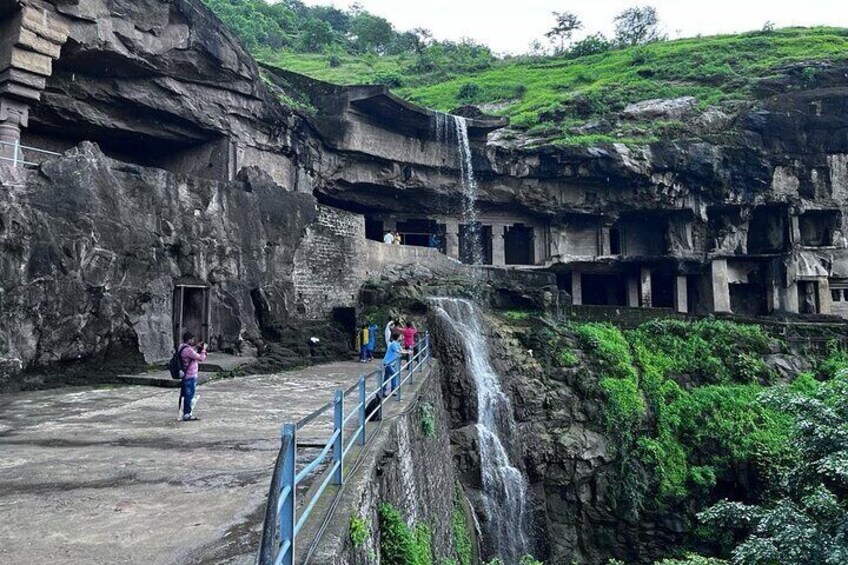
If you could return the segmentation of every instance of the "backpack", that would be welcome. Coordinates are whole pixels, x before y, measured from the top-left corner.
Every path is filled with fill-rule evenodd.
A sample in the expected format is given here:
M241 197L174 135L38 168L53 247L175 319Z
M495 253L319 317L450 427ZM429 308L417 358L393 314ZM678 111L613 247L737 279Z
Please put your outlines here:
M181 354L185 347L191 347L184 344L179 347L170 360L168 364L168 368L171 378L175 380L181 380L184 375L184 368L181 361Z

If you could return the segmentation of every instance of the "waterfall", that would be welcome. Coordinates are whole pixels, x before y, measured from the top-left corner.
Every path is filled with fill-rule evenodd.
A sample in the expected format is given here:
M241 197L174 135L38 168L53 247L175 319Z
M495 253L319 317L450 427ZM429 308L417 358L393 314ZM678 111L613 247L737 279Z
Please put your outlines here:
M461 216L465 229L464 235L466 252L471 264L476 265L482 264L484 257L481 227L479 220L477 207L478 187L474 171L467 122L464 117L451 115L436 111L434 126L436 140L443 146L450 148L456 147L456 157L460 171L461 203Z
M478 418L477 427L481 465L483 502L488 519L487 534L498 554L507 564L515 564L529 551L526 518L527 485L522 472L511 463L509 455L510 442L513 437L515 425L509 398L502 390L499 376L492 367L482 329L481 314L475 305L466 299L435 298L430 300L436 309L436 314L448 323L459 335L469 364L468 369L475 381L478 401Z

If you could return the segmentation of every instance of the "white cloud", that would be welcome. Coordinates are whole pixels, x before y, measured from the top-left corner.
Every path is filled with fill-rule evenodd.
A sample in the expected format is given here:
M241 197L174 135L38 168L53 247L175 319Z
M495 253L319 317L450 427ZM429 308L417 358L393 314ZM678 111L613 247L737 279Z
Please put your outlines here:
M499 52L523 52L534 39L544 40L543 34L552 26L551 11L569 11L577 13L585 23L585 33L600 31L611 35L613 17L623 9L638 4L649 4L657 7L665 29L671 37L718 34L760 29L766 21L772 21L779 27L825 25L848 28L848 0L712 0L708 2L684 0L509 0L358 0L367 10L387 18L399 29L404 30L419 26L431 29L437 38L454 40L469 37L486 44ZM309 5L332 4L343 9L353 2L343 0L305 0Z

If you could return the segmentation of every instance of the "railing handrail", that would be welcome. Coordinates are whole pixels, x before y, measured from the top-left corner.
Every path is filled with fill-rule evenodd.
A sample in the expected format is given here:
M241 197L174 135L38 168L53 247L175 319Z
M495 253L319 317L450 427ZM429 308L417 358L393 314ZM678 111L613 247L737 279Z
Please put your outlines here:
M402 391L406 383L414 380L415 374L424 372L424 363L429 367L432 362L429 333L425 332L424 336L417 341L408 360L393 367L390 376L391 381L397 380L397 387L392 387L392 394L385 394L385 369L380 367L361 375L357 383L345 390L336 389L333 400L295 423L288 423L281 429L281 446L275 462L270 491L268 497L257 561L258 565L293 565L298 534L307 522L317 502L330 484L343 485L345 481L345 457L357 443L363 447L366 443L368 421L376 414L381 414L383 406L394 396L399 403L402 399ZM319 454L297 471L297 436L299 431L327 412L330 408L334 408L334 431L324 440L309 446L321 448ZM296 497L298 485L315 472L332 452L332 464L325 470L326 476L298 515ZM359 401L349 413L344 412L345 397L359 389ZM358 425L346 442L345 426L358 414ZM378 405L370 414L366 414L368 403L375 397L380 398ZM367 382L372 377L376 377L376 387L369 391Z
M0 141L0 145L4 146L13 147L17 147L18 149L32 151L53 156L61 156L61 153L56 152L29 146L23 145L19 143L13 143L2 141Z

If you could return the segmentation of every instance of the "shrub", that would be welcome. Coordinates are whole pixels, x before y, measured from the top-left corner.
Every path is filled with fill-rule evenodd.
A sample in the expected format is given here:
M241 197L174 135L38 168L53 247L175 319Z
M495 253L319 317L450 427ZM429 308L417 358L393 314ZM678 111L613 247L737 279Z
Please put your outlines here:
M457 100L464 103L473 103L478 101L482 97L483 89L477 83L469 82L460 86L456 96Z
M381 562L391 565L432 565L432 558L431 535L426 525L418 524L411 530L397 510L387 503L380 505L378 511L380 522L380 552Z
M613 45L602 33L597 33L589 36L573 44L567 52L566 56L569 58L575 58L603 53L612 49Z
M354 548L359 549L363 546L371 534L371 526L370 522L358 515L354 515L351 519L350 526L350 538Z
M387 86L391 88L400 88L406 85L406 78L398 72L392 71L378 71L372 75L372 81L373 83Z
M427 402L426 402L421 405L421 419L422 433L427 437L431 438L436 436L437 429L435 419L435 411L433 405Z

